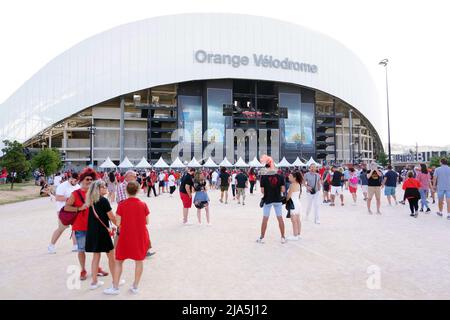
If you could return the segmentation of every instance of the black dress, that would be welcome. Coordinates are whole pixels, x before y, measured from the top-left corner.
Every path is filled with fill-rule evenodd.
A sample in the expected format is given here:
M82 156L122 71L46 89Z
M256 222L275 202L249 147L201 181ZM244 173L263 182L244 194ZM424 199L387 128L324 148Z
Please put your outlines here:
M95 216L92 207L89 208L88 224L88 228L86 236L86 240L85 249L86 252L108 252L114 248L113 243L108 231L100 222ZM99 217L108 228L110 225L110 221L107 213L112 210L109 202L106 198L102 196L98 202L94 204L95 209Z

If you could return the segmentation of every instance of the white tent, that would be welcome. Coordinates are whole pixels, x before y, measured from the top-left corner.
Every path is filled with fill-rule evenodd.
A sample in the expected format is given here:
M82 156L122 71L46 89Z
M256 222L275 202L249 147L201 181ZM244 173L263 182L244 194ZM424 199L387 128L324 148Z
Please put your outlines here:
M312 164L316 164L314 165L320 166L320 164L318 163L311 157L306 164L307 167L308 165L308 167Z
M233 165L228 161L226 157L225 157L221 163L220 162L219 166L224 167L232 167Z
M179 158L178 156L175 161L172 163L170 167L173 168L185 168L185 166Z
M158 161L155 163L153 167L156 168L168 168L169 166L162 158L161 156Z
M203 166L209 168L215 168L219 167L211 158L210 156Z
M260 163L256 157L254 157L254 159L248 163L250 167L262 167L264 166Z
M233 165L236 167L249 167L249 165L240 157L236 163Z
M125 159L120 163L118 167L121 168L131 168L135 166L130 162L130 161L127 156L126 158L125 156Z
M189 162L187 166L189 167L196 168L201 167L201 165L195 158L194 156L190 162Z
M291 164L287 161L285 157L283 157L281 161L277 164L274 166L279 167L292 167L292 164Z
M296 167L301 167L306 166L306 164L302 162L299 158L298 156L295 161L291 164Z
M100 168L116 168L116 166L111 160L108 156L104 163L103 162L100 166Z
M145 158L144 156L139 163L134 167L139 168L151 168L151 166Z

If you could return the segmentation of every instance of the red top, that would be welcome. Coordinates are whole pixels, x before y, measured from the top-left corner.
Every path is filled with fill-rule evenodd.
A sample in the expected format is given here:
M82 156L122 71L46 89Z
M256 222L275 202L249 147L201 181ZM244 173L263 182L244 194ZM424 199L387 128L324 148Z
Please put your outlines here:
M150 213L146 203L134 197L131 197L119 203L117 210L117 215L121 217L120 230L120 234L118 238L118 242L116 248L116 260L123 260L130 259L139 261L144 260L147 252L151 246L149 235L146 225L146 218Z
M249 174L249 181L253 181L252 182L256 181L256 175L254 174Z
M319 173L321 178L323 178L324 172L327 170L325 169L327 168L323 167L319 169Z
M88 219L88 209L84 209L86 210L80 211L78 212L77 216L73 225L72 226L72 230L75 231L87 231ZM80 189L72 192L73 197L74 196L75 200L72 206L76 207L78 208L83 206L84 202L79 196L79 192L81 192L83 199L86 199L86 193L84 190Z
M419 181L417 179L413 178L407 178L409 179L405 180L402 186L402 189L405 190L408 188L414 188L419 189L421 185Z

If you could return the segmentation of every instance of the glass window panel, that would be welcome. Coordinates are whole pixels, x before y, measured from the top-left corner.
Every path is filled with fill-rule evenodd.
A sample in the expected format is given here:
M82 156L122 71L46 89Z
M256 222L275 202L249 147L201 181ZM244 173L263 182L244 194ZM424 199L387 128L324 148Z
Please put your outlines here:
M184 134L191 137L191 142L200 143L202 142L202 100L200 96L185 96L181 95L177 98L179 99L180 120L182 128L184 128Z
M228 89L224 89L208 88L207 93L207 117L208 141L213 142L220 142L224 143L225 131L225 123L223 113L223 104L232 104L232 91Z
M283 142L287 145L295 146L302 143L302 133L300 124L302 119L301 110L301 95L299 94L280 93L279 97L280 101L280 107L288 108L288 118L283 120L284 122L284 140Z

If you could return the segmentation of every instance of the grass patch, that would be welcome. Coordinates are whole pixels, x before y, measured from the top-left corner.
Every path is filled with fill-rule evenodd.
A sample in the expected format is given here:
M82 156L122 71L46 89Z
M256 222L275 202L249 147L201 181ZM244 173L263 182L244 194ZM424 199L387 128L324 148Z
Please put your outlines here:
M12 199L0 199L0 205L2 205L14 203L19 202L36 199L41 197L38 195L30 195L28 196L19 196Z

